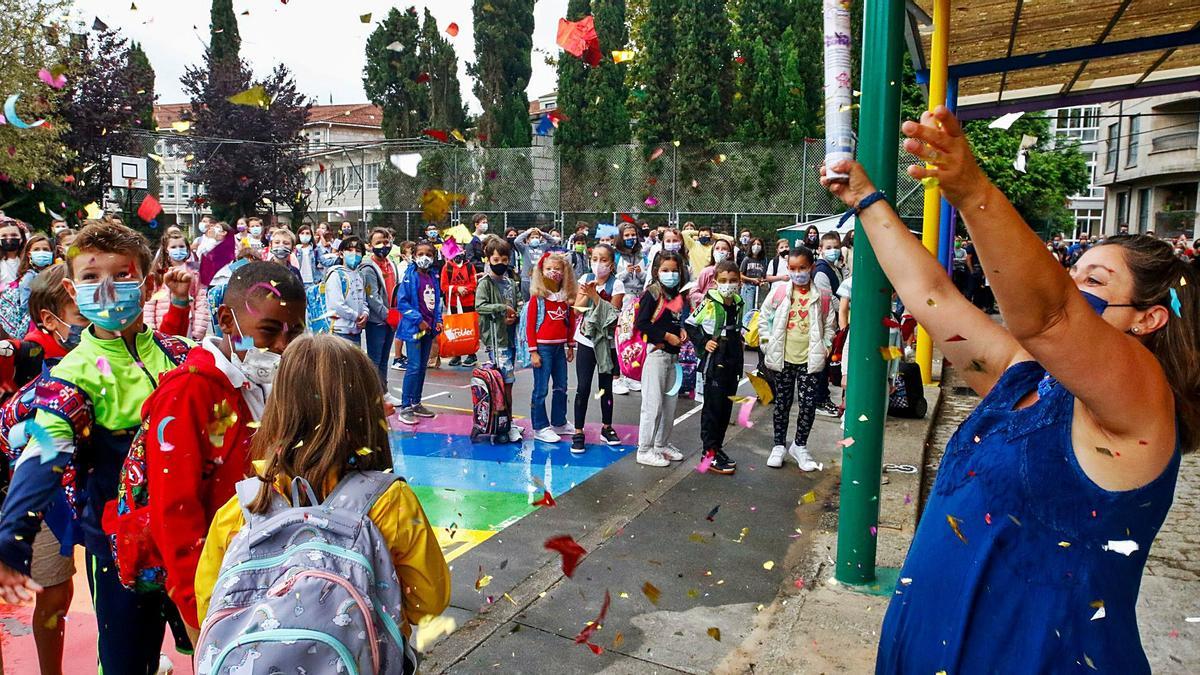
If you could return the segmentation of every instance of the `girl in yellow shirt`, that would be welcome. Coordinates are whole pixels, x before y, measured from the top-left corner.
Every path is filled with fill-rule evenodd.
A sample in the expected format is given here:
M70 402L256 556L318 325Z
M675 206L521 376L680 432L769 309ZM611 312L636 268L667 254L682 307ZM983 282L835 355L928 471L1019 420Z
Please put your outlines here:
M318 499L323 501L347 472L391 470L392 463L381 389L375 368L360 349L343 339L328 335L312 335L298 338L285 352L250 453L264 488L249 506L252 514L264 510L270 498L266 485L288 500L288 486L293 476L302 476L312 485ZM434 532L412 490L402 481L396 481L381 495L367 514L383 534L404 592L402 633L411 635L411 625L443 612L450 600L450 574ZM219 509L211 525L197 569L195 588L199 619L204 620L229 542L244 526L244 517L236 496Z

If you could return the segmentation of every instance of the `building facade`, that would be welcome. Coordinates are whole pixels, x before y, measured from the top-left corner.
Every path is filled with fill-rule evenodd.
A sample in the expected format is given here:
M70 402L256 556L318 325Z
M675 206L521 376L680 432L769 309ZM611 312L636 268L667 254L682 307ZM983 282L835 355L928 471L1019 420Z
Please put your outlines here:
M1106 188L1103 233L1112 234L1127 228L1130 233L1151 233L1163 237L1185 234L1192 239L1198 235L1197 204L1200 197L1200 92L1186 93L1123 101L1102 105L1098 161L1098 185Z
M1074 215L1075 230L1067 236L1077 238L1082 234L1100 234L1104 210L1105 188L1098 184L1097 161L1100 156L1099 133L1101 127L1100 106L1093 105L1058 109L1047 112L1051 122L1051 130L1057 141L1078 143L1079 150L1085 156L1089 172L1089 185L1082 193L1070 197L1069 206Z

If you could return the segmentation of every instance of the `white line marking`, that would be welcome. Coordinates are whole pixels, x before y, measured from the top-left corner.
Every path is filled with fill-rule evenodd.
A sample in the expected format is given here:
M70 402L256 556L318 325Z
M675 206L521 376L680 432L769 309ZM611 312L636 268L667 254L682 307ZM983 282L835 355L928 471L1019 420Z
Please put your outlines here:
M703 406L701 403L695 407L676 419L673 426L676 426L685 420L698 413L702 410ZM737 390L748 381L748 378L744 377L738 384Z
M448 396L450 392L443 391L439 392L423 396L421 400L422 402L443 396Z

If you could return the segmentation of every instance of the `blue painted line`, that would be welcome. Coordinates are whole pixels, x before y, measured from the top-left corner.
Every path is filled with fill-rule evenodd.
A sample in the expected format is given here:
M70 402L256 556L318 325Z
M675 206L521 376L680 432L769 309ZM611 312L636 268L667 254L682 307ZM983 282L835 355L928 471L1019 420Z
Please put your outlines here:
M472 443L467 436L428 433L393 431L391 435L391 445L394 453L401 453L407 457L417 457L467 459L492 462L544 464L548 456L552 465L586 466L602 469L635 450L634 445L610 446L600 444L588 444L586 452L577 456L570 452L568 441L552 444L528 439L519 444L511 443L492 445L486 442Z
M403 476L412 485L446 488L518 493L530 493L534 490L532 478L536 477L544 483L553 494L561 494L599 472L603 468L578 464L568 465L556 464L547 457L536 463L532 457L522 462L499 462L445 457L407 456L401 452L393 455L394 471Z

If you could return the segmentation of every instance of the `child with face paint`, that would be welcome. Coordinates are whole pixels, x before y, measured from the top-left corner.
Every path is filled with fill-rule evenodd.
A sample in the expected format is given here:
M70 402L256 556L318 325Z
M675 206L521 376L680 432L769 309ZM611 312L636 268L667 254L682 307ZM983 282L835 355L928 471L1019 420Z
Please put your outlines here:
M363 243L356 237L349 237L343 241L336 256L339 260L327 259L331 264L326 274L325 283L327 308L332 320L332 332L356 344L360 344L360 335L368 320L368 310L362 276L357 272L363 260Z
M767 461L768 467L781 468L786 454L790 455L803 471L821 470L822 465L814 461L806 446L815 416L817 381L822 377L835 329L836 310L833 306L831 293L815 286L813 282L814 255L810 248L799 246L790 251L788 259L789 281L776 283L769 292L760 315L761 350L764 366L776 374L776 395L773 414L774 444ZM797 392L799 406L794 443L789 447L785 446L791 408Z
M670 443L682 373L678 361L680 346L688 336L682 324L684 298L679 291L687 282L687 263L681 252L665 249L659 255L652 269L651 282L638 301L635 326L649 344L642 371L642 396L637 463L655 467L666 467L673 461L682 461L683 454Z
M80 343L50 370L51 378L38 387L32 406L36 411L29 445L21 456L41 460L21 462L19 479L28 489L18 508L7 508L0 519L0 596L13 603L28 600L39 588L29 577L30 544L39 527L42 513L63 481L64 472L73 464L72 485L82 510L80 518L98 628L99 665L107 672L153 672L158 665L164 625L178 622L178 614L164 592L137 593L121 586L101 518L105 505L116 497L118 476L134 433L142 422L142 406L165 372L179 365L191 343L145 329L141 309L155 282L149 278L151 255L141 234L112 222L97 222L82 229L75 243L76 254L68 260L69 277L63 282L82 316L93 324L81 334ZM177 641L186 645L186 637L176 632Z
M195 641L199 629L193 584L204 540L215 512L233 495L236 483L251 473L249 445L267 402L283 350L305 330L305 293L301 281L284 266L253 261L233 272L215 317L224 337L210 337L189 351L183 366L164 375L158 388L145 402L145 468L150 496L148 530L145 537L136 532L117 532L119 542L140 542L138 559L158 561L163 571L162 583ZM224 416L219 433L213 433L214 410ZM118 547L118 556L124 559L136 552Z

